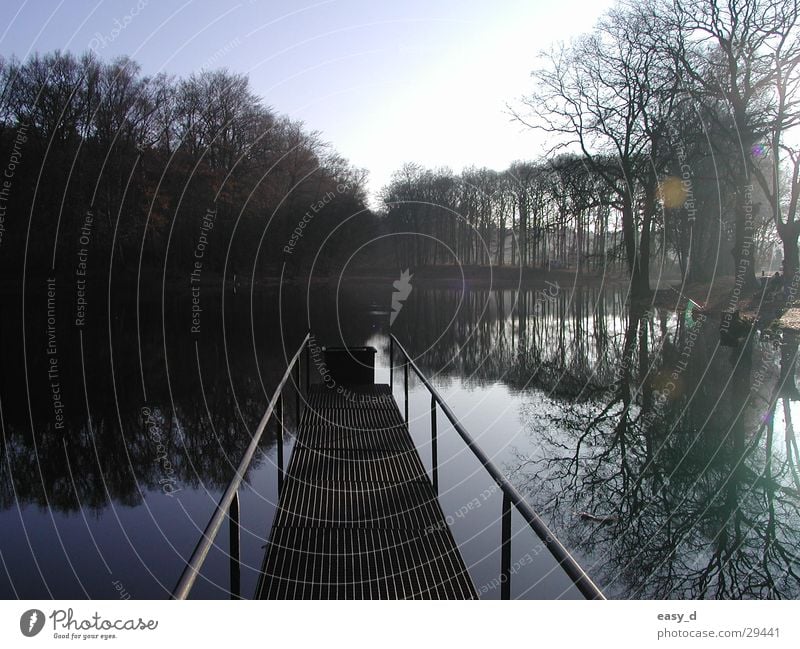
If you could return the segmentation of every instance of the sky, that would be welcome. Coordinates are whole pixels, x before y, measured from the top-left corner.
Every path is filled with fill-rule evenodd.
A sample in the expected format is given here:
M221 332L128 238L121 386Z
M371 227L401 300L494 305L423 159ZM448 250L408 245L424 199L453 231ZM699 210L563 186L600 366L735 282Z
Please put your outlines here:
M309 129L316 130L353 164L369 170L372 197L406 161L430 167L447 166L457 171L471 165L503 169L515 160L537 158L544 150L542 136L513 121L506 107L534 88L530 76L540 51L590 29L612 0L382 0L3 0L3 19L0 23L0 55L24 58L36 51L68 50L78 53L93 49L102 60L127 54L141 64L145 74L164 72L184 77L202 68L224 68L249 75L254 92L278 112L303 121Z

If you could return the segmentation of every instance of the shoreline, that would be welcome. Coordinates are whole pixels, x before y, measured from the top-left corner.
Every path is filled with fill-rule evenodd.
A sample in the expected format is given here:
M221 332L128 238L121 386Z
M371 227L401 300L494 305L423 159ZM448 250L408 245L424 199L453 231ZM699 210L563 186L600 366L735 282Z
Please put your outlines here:
M626 273L609 273L599 274L581 273L568 269L546 270L542 269L498 267L426 267L412 272L412 282L428 286L479 288L496 288L539 287L548 283L563 286L588 286L617 285L628 281ZM399 279L402 269L381 268L372 270L356 269L339 274L322 274L309 278L303 274L261 275L251 282L249 275L238 274L237 286L240 290L254 286L258 288L273 288L281 284L298 285L317 285L358 282L390 284ZM123 287L140 285L151 287L161 287L164 274L148 271L138 276L130 272L118 272L113 275L113 285ZM223 282L223 273L204 271L200 285L210 290L221 290ZM191 286L189 273L179 277L168 277L165 283L168 290L183 289ZM0 279L0 294L20 293L21 284L19 280ZM52 279L52 275L38 273L27 276L26 285L28 289ZM72 287L75 282L74 276L62 277L56 274L56 287ZM99 282L89 277L86 282L94 287L107 286L108 281L105 277ZM225 276L225 285L232 286L231 272Z

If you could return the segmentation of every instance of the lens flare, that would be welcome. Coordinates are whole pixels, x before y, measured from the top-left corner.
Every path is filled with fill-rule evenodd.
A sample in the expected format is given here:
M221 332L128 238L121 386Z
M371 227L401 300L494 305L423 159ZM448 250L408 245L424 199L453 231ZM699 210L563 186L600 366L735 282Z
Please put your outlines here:
M665 207L671 209L679 208L683 206L687 196L687 191L680 179L673 176L668 176L660 183L659 188L661 198Z

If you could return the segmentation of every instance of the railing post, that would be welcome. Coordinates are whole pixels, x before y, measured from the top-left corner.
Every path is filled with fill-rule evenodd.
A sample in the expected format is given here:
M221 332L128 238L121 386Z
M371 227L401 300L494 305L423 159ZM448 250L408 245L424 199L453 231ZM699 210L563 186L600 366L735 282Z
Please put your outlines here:
M432 448L432 483L434 491L438 494L438 469L437 446L437 427L436 404L435 396L431 395L431 426Z
M501 573L500 577L501 589L501 600L509 600L511 595L511 500L504 492L502 502L502 512L501 533L502 537L501 554Z
M393 390L393 363L394 341L392 336L390 333L389 343L389 347L390 379L390 390Z
M405 421L408 425L409 417L409 404L408 381L408 360L406 357L404 365L404 385L405 403L404 407Z
M230 585L231 599L240 599L241 593L240 532L240 528L239 495L237 490L231 502L229 510L229 543L230 565Z
M278 495L280 496L282 490L284 474L283 432L283 397L281 393L276 406L277 440L278 477Z

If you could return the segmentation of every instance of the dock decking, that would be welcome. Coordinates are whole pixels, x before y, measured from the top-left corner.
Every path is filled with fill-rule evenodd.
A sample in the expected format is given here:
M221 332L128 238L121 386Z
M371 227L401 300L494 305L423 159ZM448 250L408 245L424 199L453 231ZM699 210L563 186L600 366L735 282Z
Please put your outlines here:
M448 527L434 491L388 385L359 386L343 396L322 386L312 386L300 423L295 447L284 479L278 507L266 549L262 574L256 595L262 599L474 599L478 596Z

